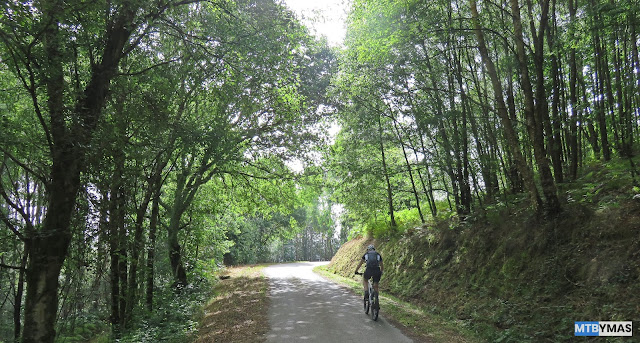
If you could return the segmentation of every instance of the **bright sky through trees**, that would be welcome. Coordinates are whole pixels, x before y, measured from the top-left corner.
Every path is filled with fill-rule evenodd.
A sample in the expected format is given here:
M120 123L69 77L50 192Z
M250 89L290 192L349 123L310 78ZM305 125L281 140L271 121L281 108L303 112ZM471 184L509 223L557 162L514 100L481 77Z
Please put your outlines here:
M346 33L345 22L349 0L284 0L284 3L300 17L302 21L312 29L317 35L326 36L330 45L335 46L342 45Z
M318 36L325 36L331 46L339 46L343 45L346 31L346 25L345 23L350 0L283 0L284 4L297 14L303 23L310 28L313 33ZM300 160L294 160L292 161L287 161L287 165L293 170L301 173L305 168ZM336 124L330 128L329 133L333 140L340 127Z

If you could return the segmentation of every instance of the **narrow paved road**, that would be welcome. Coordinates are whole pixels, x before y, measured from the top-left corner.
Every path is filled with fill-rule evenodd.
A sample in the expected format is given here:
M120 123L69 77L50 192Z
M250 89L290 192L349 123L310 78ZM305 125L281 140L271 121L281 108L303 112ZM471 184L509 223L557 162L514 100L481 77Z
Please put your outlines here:
M358 341L370 343L381 342L413 342L408 338L384 319L384 303L381 304L380 317L375 322L363 312L361 296L354 295L344 288L324 279L311 271L314 267L328 262L305 262L276 265L265 268L265 273L270 282L271 302L269 313L269 322L272 330L267 334L267 342L354 342Z

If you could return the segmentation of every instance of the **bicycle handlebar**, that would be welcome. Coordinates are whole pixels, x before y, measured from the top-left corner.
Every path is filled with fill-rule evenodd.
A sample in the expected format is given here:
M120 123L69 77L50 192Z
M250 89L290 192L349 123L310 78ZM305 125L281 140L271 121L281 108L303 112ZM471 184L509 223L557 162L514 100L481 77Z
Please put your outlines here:
M353 274L358 275L362 275L364 274L360 272L356 272Z

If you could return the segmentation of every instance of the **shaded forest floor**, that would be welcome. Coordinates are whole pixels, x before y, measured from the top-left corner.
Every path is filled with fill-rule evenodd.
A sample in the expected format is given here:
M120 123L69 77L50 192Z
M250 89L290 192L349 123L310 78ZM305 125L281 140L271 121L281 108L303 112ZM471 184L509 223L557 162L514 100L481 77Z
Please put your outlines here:
M560 342L574 339L574 321L640 321L640 189L631 177L628 161L619 160L608 164L595 163L586 167L584 175L576 182L561 184L564 212L552 218L542 218L529 211L523 198L488 205L464 222L448 221L409 230L398 236L373 240L385 259L385 272L381 285L382 292L390 293L426 311L449 319L472 331L484 340L494 342ZM351 278L356 263L371 239L359 238L344 244L329 266L330 272ZM640 336L638 325L634 325L634 337Z

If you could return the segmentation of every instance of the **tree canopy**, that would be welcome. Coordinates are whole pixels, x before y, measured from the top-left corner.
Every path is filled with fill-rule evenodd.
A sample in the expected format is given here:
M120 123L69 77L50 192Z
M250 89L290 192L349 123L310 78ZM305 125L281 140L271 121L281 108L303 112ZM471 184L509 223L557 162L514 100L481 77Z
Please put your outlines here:
M332 48L314 36L280 0L58 1L10 2L0 5L0 263L1 311L13 314L0 319L0 339L47 343L71 335L82 320L109 322L111 338L122 338L146 315L166 302L167 293L184 297L193 286L210 278L222 265L331 258L340 244L354 235L385 236L444 218L466 219L483 216L487 208L524 201L541 216L556 216L568 200L561 192L563 183L573 181L587 161L623 158L637 187L638 173L633 161L640 132L640 59L637 28L639 8L635 1L482 1L352 0L344 46Z

